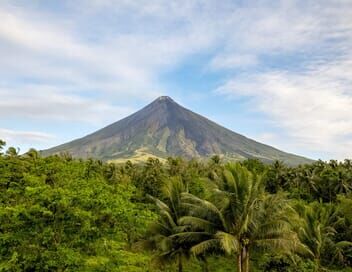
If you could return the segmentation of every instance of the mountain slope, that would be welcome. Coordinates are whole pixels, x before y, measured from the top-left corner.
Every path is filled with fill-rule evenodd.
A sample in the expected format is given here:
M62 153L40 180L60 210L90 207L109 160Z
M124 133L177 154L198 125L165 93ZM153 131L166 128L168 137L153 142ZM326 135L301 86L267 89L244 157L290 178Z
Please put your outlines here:
M218 154L230 159L256 158L266 161L281 160L289 164L297 164L311 162L308 159L281 151L267 145L262 144L227 129L181 106L168 97L162 96L139 111L127 117L104 128L84 137L62 145L43 151L44 156L64 152L69 152L75 157L92 157L104 160L122 160L134 157L147 157L151 155L163 158L170 156L182 156L187 158L200 157L207 157Z

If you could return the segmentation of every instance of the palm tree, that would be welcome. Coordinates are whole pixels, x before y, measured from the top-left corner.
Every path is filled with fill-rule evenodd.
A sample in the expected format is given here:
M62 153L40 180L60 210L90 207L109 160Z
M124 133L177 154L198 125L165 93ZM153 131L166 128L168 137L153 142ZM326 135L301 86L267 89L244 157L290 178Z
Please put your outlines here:
M192 246L191 251L196 255L202 255L219 251L224 252L237 257L237 272L248 272L250 265L250 252L253 250L266 249L274 249L283 250L289 252L295 245L296 240L294 234L291 230L288 220L290 215L288 205L281 194L272 195L265 193L264 186L261 176L251 172L239 164L227 164L222 176L219 180L212 183L211 188L212 197L211 201L204 200L187 193L183 194L184 205L190 209L189 215L183 217L179 220L179 224L191 226L192 232L188 231L177 235L182 241L190 241L194 242L202 238L196 245Z
M6 142L0 139L0 157L2 154L2 152L1 152L6 145Z
M344 241L335 242L335 236L337 233L336 228L341 224L343 219L339 215L339 211L336 205L330 204L323 204L315 202L309 205L305 205L301 203L297 204L295 208L299 217L299 223L296 229L300 241L303 246L303 250L302 253L307 256L314 262L316 271L324 271L326 266L333 262L337 259L341 261L344 259L343 250L345 247L352 246L352 242Z
M271 193L275 193L279 191L284 188L287 184L287 180L286 176L287 172L287 168L282 161L278 161L276 160L269 168L266 175L266 183L265 181L266 190Z
M174 235L184 231L184 226L178 224L178 220L182 217L183 214L181 202L181 193L185 192L185 187L181 180L177 178L173 178L164 185L162 190L162 194L165 200L163 201L152 196L148 196L156 205L159 216L158 220L149 227L149 239L141 243L142 247L151 250L155 253L154 262L159 265L169 264L177 262L178 270L179 272L183 272L183 259L189 257L189 250L190 246L185 242L178 240Z
M34 148L30 148L25 154L25 155L33 160L37 160L40 156L40 153L36 150Z
M6 156L7 155L10 157L17 157L19 155L19 151L20 151L18 147L17 149L14 147L9 147L6 152Z

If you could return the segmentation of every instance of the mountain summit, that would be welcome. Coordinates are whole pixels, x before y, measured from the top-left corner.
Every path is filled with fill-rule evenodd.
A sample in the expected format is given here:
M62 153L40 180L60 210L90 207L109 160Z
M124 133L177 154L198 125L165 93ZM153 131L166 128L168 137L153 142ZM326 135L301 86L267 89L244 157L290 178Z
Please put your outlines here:
M75 157L80 157L84 158L91 157L109 161L121 161L129 159L143 160L149 157L165 158L169 156L181 156L187 158L205 158L217 154L229 159L257 158L263 161L269 162L275 160L280 160L293 165L310 162L307 158L286 153L267 145L252 140L223 127L181 106L168 96L161 96L139 111L127 117L104 128L84 137L56 147L43 151L44 155L56 154L62 152L69 152Z

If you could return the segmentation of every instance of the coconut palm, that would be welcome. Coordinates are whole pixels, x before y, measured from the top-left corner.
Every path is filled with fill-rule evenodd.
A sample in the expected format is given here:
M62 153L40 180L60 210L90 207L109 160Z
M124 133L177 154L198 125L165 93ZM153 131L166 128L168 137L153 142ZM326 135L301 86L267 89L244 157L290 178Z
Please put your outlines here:
M20 151L18 147L17 149L14 147L9 147L6 152L6 155L10 157L16 157L18 156Z
M335 237L337 233L336 228L343 222L343 218L339 217L339 211L336 205L330 204L313 203L309 205L305 205L300 203L295 206L297 212L300 217L299 223L296 229L300 241L304 247L304 253L314 262L316 271L324 271L328 265L337 259L343 262L344 256L343 251L345 247L351 247L352 243L347 241L335 241Z
M185 191L185 187L180 179L174 178L167 182L162 189L162 194L165 199L164 201L154 197L150 196L149 197L156 205L159 216L158 220L149 227L149 239L140 244L145 248L152 250L155 254L154 261L157 265L163 265L177 262L179 272L183 272L183 259L188 258L189 256L189 249L190 247L186 242L178 240L174 235L183 231L184 231L184 226L178 224L178 219L182 217L183 214L181 202L181 193Z
M189 215L183 217L179 220L179 224L191 226L192 232L181 233L177 235L182 241L190 241L194 242L202 238L196 245L192 246L191 251L196 255L202 255L222 251L237 258L237 272L245 272L249 271L250 263L250 254L252 250L269 249L283 250L287 252L291 250L295 245L296 240L288 222L289 210L287 203L281 194L271 195L265 193L261 176L251 172L239 164L228 164L225 168L222 177L211 185L211 189L212 196L211 201L204 200L190 194L184 193L183 196L184 205L190 209Z
M0 157L2 154L2 152L1 152L6 145L6 142L0 139Z

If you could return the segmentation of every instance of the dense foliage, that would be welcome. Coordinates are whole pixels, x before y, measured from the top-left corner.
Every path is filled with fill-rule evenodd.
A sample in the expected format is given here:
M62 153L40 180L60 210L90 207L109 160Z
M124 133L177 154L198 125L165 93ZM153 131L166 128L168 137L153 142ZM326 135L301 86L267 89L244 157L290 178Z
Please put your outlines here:
M66 154L58 156L42 157L33 149L20 156L17 149L11 147L4 151L5 143L0 140L0 271L242 271L352 271L352 161L339 162L335 161L326 162L318 161L309 165L289 167L279 162L267 166L256 160L249 160L238 163L224 163L217 156L206 162L169 158L165 164L155 159L149 159L145 164L133 164L129 162L120 165L105 163L98 160L78 160Z

